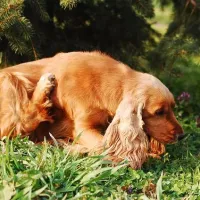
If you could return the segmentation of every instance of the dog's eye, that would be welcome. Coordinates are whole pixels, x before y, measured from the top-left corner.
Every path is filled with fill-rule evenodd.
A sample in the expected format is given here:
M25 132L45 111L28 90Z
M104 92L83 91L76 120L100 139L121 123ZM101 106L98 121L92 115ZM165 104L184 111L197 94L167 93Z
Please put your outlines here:
M159 116L165 115L164 114L164 110L162 109L160 109L156 111L155 114Z

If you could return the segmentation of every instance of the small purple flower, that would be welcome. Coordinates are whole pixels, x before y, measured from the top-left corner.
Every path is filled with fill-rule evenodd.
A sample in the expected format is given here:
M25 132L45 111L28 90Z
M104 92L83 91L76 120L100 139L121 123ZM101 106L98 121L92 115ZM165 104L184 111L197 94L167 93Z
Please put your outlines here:
M132 194L133 192L133 188L130 186L129 186L126 191L128 195L129 194Z
M187 92L182 92L178 97L177 99L179 102L184 101L186 102L190 100L190 94Z

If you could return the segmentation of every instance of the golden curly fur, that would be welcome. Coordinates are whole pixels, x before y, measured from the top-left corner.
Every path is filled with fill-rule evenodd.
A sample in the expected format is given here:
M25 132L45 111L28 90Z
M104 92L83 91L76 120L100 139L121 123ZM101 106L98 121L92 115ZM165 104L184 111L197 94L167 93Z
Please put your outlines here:
M41 141L45 136L49 139L49 131L57 139L62 139L67 142L76 138L76 146L78 151L94 151L100 147L104 147L108 149L108 154L112 160L117 161L128 159L132 168L140 168L149 155L159 155L165 151L164 144L176 141L179 136L183 134L183 130L177 121L172 110L175 103L172 95L168 89L156 78L149 74L138 72L104 54L97 52L74 52L70 53L60 53L53 57L31 62L25 63L4 69L0 71L0 90L3 91L0 95L0 136L9 135L11 130L15 127L14 136L20 133L25 135L29 134L31 139L36 142ZM55 74L57 84L50 98L50 92L55 84L48 81L47 73ZM51 106L54 110L54 122L48 111ZM102 135L106 129L105 136ZM41 78L42 75L46 77Z

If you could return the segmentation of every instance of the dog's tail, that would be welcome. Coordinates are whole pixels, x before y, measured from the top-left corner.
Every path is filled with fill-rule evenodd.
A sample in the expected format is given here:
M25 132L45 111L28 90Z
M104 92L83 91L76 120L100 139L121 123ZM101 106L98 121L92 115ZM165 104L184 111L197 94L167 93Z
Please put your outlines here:
M20 133L22 127L21 122L22 118L21 120L22 115L21 114L28 104L29 100L29 95L33 92L34 88L34 84L29 81L24 75L24 74L17 72L7 72L1 71L0 74L0 139L4 136L9 136L7 135L14 136Z

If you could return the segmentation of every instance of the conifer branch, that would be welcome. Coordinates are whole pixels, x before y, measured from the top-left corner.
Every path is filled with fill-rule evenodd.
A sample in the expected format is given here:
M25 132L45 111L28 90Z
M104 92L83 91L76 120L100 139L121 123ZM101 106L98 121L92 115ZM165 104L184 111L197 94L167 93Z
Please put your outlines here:
M8 4L8 6L1 12L0 13L0 17L7 13L9 13L7 12L11 10L15 10L19 8L20 8L21 5L19 1L17 4Z
M38 58L35 47L34 47L32 39L30 39L32 48L34 55L34 59L37 60L38 60Z

